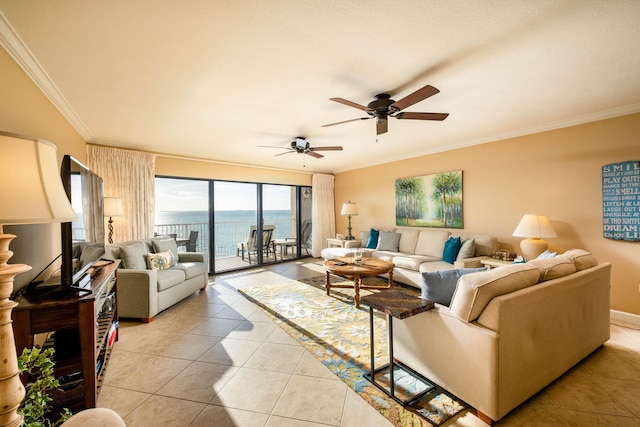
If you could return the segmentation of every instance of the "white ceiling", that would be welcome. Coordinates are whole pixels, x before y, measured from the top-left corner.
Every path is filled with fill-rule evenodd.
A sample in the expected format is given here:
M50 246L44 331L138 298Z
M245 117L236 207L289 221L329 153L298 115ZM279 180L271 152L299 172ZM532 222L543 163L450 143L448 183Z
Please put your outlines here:
M103 0L0 0L0 41L88 142L183 156L311 172L337 172L640 111L640 0L461 1L389 0L241 0L235 1ZM442 92L404 110L451 113L445 122L389 119L389 131L376 141L374 119L328 127L320 125L366 116L362 111L328 100L338 96L365 106L377 93L386 92L398 100L428 83ZM312 146L343 145L344 151L326 152L322 160L293 153L276 157L298 135L308 137ZM259 145L283 146L282 150L256 147Z

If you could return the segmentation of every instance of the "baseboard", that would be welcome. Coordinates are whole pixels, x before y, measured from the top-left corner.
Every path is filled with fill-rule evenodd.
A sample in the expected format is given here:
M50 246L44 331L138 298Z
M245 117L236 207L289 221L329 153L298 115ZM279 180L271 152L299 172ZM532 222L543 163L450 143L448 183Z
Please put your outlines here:
M610 319L617 321L631 324L640 327L640 315L624 312L612 309L610 312Z

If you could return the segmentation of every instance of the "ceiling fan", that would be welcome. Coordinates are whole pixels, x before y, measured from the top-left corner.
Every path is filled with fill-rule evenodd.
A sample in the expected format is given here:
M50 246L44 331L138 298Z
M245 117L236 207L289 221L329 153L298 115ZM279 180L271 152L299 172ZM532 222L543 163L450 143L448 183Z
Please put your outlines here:
M294 152L301 154L305 154L316 158L320 158L325 157L321 154L317 153L317 151L342 151L344 147L340 146L333 146L311 147L308 141L303 137L296 137L295 140L290 143L290 148L284 148L288 151L274 155L278 156ZM284 149L280 146L272 146L260 145L258 147L273 148Z
M398 119L425 120L434 120L441 121L447 118L448 113L432 113L410 112L403 112L404 109L438 93L438 89L430 85L426 85L420 89L397 101L391 99L391 95L383 93L374 96L374 100L365 106L340 98L330 98L330 100L365 111L370 116L323 125L325 127L361 120L376 119L376 127L377 135L388 132L388 117L394 117Z

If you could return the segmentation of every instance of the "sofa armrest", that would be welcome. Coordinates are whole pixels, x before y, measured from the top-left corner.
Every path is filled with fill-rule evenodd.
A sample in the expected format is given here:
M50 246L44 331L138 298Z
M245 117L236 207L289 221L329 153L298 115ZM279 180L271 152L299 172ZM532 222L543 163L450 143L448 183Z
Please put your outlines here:
M207 254L203 253L195 252L178 252L178 262L182 263L189 262L199 262L208 263L208 259Z
M484 259L491 258L487 256L478 256L476 257L467 258L460 260L456 260L454 263L454 268L458 269L463 268L477 268L482 267L481 260Z
M158 313L157 280L157 271L153 270L123 269L117 269L117 303L119 316L129 318L151 318Z
M357 248L361 247L362 241L358 239L354 240L351 240L345 241L344 246L346 248Z

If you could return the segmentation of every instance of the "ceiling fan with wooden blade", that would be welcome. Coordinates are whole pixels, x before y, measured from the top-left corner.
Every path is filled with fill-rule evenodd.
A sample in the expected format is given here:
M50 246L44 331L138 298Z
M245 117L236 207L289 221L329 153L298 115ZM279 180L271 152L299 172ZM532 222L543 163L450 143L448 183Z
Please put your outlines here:
M295 140L290 143L290 148L283 148L287 151L274 155L278 156L291 153L305 154L317 158L321 158L325 156L316 152L320 151L342 151L344 147L340 146L329 146L311 147L308 141L303 137L296 137ZM273 146L259 145L258 147L284 149L280 146Z
M427 85L397 101L393 100L389 94L384 93L376 95L373 101L365 106L356 103L342 98L330 98L330 100L365 111L369 116L323 125L325 127L337 125L359 120L376 119L376 134L379 135L388 132L388 117L394 117L398 119L423 120L432 120L441 121L447 118L448 113L431 113L403 112L402 110L438 93L440 91L433 86Z

